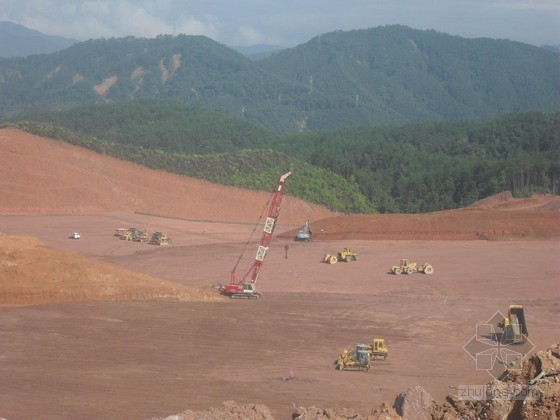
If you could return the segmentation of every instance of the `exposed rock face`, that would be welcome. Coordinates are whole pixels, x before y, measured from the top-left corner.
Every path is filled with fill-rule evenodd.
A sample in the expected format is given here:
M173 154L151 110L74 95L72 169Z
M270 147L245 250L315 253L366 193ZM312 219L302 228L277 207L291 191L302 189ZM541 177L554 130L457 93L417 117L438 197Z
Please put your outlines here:
M405 419L424 420L430 420L432 417L430 411L433 399L429 393L420 386L416 386L401 393L396 397L393 407L399 415Z
M437 419L466 418L495 419L560 419L560 342L544 351L540 351L530 357L522 359L520 363L507 370L500 380L494 380L487 385L491 391L506 391L517 390L516 398L505 399L496 398L479 401L462 400L456 395L448 395L444 404L434 403L432 407L432 418Z

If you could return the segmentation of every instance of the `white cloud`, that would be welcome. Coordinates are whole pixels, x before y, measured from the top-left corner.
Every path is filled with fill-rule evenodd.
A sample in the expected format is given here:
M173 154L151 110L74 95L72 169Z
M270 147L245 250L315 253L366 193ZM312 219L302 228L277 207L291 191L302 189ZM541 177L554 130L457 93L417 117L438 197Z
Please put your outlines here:
M489 2L489 6L492 7L509 9L526 10L546 11L549 12L556 13L560 12L560 2L557 0L532 0L528 1L514 0L498 0L493 2Z
M291 46L304 42L317 35L336 30L360 29L389 24L402 24L421 29L431 29L468 37L480 36L511 39L534 44L560 44L560 0L422 0L262 0L19 0L0 0L0 19L15 22L44 33L79 39L121 37L127 36L152 37L161 34L174 34L183 33L207 36L219 42L230 45L246 45L257 43Z

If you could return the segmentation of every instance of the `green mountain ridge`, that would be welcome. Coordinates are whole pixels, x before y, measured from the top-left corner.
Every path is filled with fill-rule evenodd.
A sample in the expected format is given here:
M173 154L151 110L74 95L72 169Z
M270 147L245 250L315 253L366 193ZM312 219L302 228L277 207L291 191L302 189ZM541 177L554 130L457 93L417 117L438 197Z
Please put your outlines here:
M52 54L0 60L0 120L19 117L28 113L68 109L79 105L113 103L146 98L179 101L189 106L224 112L234 118L247 121L278 134L333 130L337 128L462 119L487 120L506 113L529 111L556 112L560 107L560 55L546 49L504 40L467 39L431 31L421 31L402 26L387 26L372 29L324 34L296 47L283 50L256 62L225 46L202 36L160 36L154 39L128 38L89 40Z

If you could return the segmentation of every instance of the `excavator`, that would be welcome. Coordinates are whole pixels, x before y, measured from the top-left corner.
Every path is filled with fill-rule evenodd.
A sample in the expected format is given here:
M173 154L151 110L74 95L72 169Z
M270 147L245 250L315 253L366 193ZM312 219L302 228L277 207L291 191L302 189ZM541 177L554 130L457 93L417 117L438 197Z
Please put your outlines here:
M259 299L262 295L256 288L256 282L263 264L265 258L268 252L274 229L278 218L287 178L292 175L292 172L287 172L279 177L279 183L272 197L260 242L254 260L246 272L241 276L236 273L237 267L243 256L243 251L231 272L230 282L225 285L220 284L218 288L221 294L237 299Z
M302 230L299 231L295 237L295 241L305 242L309 242L312 238L312 232L310 226L310 222L311 221L307 220Z

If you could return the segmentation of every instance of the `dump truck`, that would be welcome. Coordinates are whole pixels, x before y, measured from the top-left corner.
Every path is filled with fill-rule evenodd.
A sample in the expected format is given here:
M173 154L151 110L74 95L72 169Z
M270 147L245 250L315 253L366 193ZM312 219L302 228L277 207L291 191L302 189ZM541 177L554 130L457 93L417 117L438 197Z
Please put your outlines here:
M323 262L330 264L336 264L334 263L345 261L343 262L358 261L358 254L349 247L346 247L336 254L325 254L323 258Z
M425 274L433 274L434 270L432 265L428 263L424 263L424 264L420 266L415 262L411 262L410 260L402 258L399 265L393 266L389 270L391 274L399 275L403 273L406 274L413 274L417 272Z
M388 355L388 349L385 344L384 339L380 338L373 338L371 344L368 345L368 351L370 360L380 359L385 360Z
M366 372L369 370L370 365L369 363L370 359L368 350L368 346L364 344L358 344L355 349L345 349L341 354L338 359L335 363L338 370L360 370Z
M503 329L502 342L509 344L517 344L524 343L528 336L528 332L524 314L524 309L522 305L516 304L509 305L508 314L504 319L503 322L499 323L499 327Z

